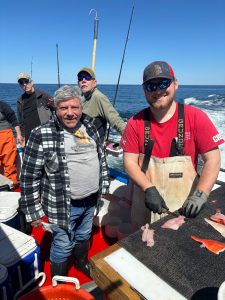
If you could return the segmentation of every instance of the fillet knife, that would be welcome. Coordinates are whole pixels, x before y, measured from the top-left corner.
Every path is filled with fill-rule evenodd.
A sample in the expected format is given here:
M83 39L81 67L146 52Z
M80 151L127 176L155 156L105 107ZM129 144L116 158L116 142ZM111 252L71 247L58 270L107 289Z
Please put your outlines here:
M172 212L164 208L162 208L162 213L165 213L174 217L178 217L181 215L178 213Z

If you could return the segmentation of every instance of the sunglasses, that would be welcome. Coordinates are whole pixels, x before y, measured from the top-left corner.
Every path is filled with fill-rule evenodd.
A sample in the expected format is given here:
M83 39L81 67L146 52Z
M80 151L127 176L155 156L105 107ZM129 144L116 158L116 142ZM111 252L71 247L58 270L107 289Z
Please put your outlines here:
M92 80L93 79L92 76L91 76L87 74L85 75L79 75L78 77L78 81L82 81L84 79L88 81Z
M29 79L20 79L22 80L18 80L18 83L21 85L28 84L30 82Z
M158 88L161 90L166 89L171 85L172 81L171 79L165 79L161 80L161 81L157 83L149 82L144 83L144 88L149 92L155 92L157 89Z

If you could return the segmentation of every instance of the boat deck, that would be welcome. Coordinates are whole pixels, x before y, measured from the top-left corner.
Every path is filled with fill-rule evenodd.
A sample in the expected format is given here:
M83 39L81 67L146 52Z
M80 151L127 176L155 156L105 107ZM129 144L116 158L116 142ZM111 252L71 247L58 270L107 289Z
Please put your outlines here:
M44 285L48 285L51 284L50 264L49 257L50 248L51 240L51 233L43 230L42 228L33 228L31 235L35 238L37 242L41 249L41 262L43 271L46 275L46 281ZM104 234L104 228L102 227L93 226L93 231L90 243L89 258L112 245L115 241L108 239ZM88 277L74 268L73 264L72 257L70 258L68 276L75 277L79 279L81 285L91 281Z

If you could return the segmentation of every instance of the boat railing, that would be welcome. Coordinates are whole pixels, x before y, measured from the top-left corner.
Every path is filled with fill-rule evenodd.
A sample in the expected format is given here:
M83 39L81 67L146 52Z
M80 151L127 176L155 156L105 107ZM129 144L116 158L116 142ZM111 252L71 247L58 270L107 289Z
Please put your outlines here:
M218 178L215 183L216 184L224 187L225 185L225 175L224 178L222 178L222 181L219 175ZM200 163L198 165L198 173L200 172L201 174L201 170L203 166L203 165L204 164ZM221 173L225 173L225 168L220 168L219 170L219 174Z
M221 186L225 187L225 180L223 179L224 180L218 179L216 180L216 184L217 184ZM225 173L225 169L224 168L220 168L220 172ZM225 179L225 176L224 177Z

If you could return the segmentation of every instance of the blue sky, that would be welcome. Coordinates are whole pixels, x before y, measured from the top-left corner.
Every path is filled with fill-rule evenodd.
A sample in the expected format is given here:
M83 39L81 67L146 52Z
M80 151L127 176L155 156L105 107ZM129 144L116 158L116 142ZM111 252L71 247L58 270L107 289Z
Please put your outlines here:
M0 20L0 83L11 83L16 82L17 73L26 72L30 73L32 60L33 81L37 83L57 83L56 42L59 46L60 78L62 83L75 83L77 71L85 66L91 66L93 43L93 29L95 14L88 15L91 9L97 10L99 21L99 31L97 43L95 67L98 83L103 84L113 84L117 83L133 2L129 0L88 0L84 1L68 0L9 0L1 1ZM156 0L136 0L134 13L121 78L121 84L141 84L143 69L151 62L155 60L164 60L170 63L173 67L180 84L225 84L225 0Z

